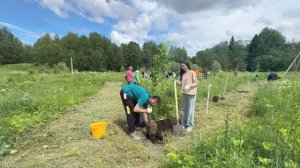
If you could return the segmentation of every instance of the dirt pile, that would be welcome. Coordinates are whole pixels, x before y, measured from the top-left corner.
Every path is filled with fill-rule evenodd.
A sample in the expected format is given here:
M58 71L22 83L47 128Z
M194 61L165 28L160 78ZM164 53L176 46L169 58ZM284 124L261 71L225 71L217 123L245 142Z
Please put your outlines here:
M164 140L163 139L162 133L165 132L172 132L173 130L172 131L173 125L177 122L173 119L166 119L162 120L154 121L156 120L150 120L146 125L146 137L153 143L158 143Z

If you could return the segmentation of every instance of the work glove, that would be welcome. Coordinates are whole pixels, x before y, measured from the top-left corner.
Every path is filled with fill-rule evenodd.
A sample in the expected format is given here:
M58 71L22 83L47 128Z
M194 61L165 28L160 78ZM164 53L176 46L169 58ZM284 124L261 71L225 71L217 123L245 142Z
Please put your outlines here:
M191 88L191 85L186 85L182 88L185 90L187 90Z
M150 106L146 109L147 113L152 113L152 107Z
M176 73L173 72L172 75L173 78L176 79Z

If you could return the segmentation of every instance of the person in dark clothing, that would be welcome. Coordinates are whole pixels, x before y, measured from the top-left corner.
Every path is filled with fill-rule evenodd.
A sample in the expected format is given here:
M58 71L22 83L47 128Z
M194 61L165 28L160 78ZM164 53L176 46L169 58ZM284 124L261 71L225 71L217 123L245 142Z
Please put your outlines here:
M203 76L207 81L208 73L205 69L202 73Z
M140 122L140 113L142 113L144 117L144 121L147 123L148 122L147 113L151 113L152 111L152 106L160 105L160 98L159 96L155 96L151 97L149 93L142 87L134 84L130 84L125 86L121 89L120 94L126 115L127 119L127 122L130 134L131 137L136 140L140 140L140 137L135 133L136 127Z

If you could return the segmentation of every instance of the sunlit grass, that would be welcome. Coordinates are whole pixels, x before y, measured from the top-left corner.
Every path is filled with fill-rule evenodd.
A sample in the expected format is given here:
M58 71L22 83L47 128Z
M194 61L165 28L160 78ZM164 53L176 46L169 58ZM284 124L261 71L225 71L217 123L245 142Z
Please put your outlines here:
M0 142L1 146L13 144L15 138L19 135L27 131L32 128L38 127L55 119L60 117L65 112L66 108L72 106L81 102L91 95L97 92L103 85L107 81L123 81L123 73L106 72L102 73L84 72L72 74L71 73L63 72L55 74L51 73L27 73L30 71L38 71L35 66L29 64L21 65L9 65L0 67L1 80L0 83ZM0 155L5 155L9 151L0 149Z
M224 127L219 131L215 133L213 137L202 139L195 139L195 149L191 151L185 151L169 152L167 156L171 159L169 163L163 165L162 167L294 167L299 167L300 153L300 102L300 73L290 73L284 76L282 72L282 79L278 81L268 83L260 89L258 91L249 112L250 120L237 126L230 126L225 118Z

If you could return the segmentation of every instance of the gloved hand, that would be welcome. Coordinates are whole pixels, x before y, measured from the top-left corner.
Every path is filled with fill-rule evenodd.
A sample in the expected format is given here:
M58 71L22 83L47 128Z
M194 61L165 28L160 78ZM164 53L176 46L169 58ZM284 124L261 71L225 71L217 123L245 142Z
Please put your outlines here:
M187 90L191 88L191 85L186 85L182 88L185 90Z
M147 113L152 113L152 107L150 106L146 109Z

